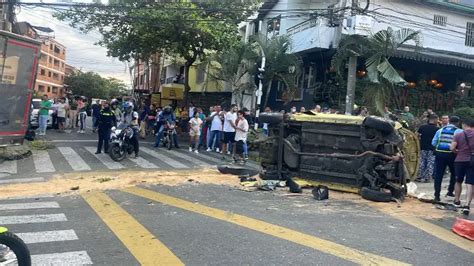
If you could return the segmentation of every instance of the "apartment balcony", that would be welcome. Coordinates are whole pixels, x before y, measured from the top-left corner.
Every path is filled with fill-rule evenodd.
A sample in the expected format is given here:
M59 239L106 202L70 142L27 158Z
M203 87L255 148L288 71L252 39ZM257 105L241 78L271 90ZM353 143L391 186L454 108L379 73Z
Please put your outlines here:
M315 18L300 23L288 28L285 33L292 39L292 47L291 52L294 53L303 52L308 50L319 49L328 49L334 47L340 31L340 27L336 26L330 26L330 22L325 18Z

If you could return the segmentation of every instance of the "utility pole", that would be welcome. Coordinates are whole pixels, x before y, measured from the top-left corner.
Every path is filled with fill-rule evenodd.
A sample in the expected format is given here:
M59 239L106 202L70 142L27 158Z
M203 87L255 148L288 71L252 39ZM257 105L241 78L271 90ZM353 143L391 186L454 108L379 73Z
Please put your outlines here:
M347 115L351 115L353 111L354 107L356 79L357 57L358 56L351 56L350 58L349 56L348 67L348 71L347 86L345 113ZM355 16L357 14L358 6L358 0L352 0L351 16Z
M256 121L254 125L254 129L257 130L259 124L258 120L260 112L261 104L261 99L263 92L263 76L265 71L266 59L263 47L260 47L261 51L262 57L261 65L258 72L259 72L259 83L258 88L255 95L257 99L256 102L256 111L255 115ZM261 32L262 26L262 21L259 21L259 32Z

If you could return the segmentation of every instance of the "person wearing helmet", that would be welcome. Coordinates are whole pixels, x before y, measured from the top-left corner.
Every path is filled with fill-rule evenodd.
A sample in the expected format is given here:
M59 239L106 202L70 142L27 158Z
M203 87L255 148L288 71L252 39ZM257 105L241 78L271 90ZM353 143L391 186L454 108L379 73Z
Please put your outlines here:
M166 123L176 123L176 119L175 115L171 106L166 106L163 110L159 115L157 122L161 125L158 131L158 133L156 139L155 146L153 147L159 147L160 142L165 128ZM173 141L176 148L179 148L177 136L177 134L173 134Z
M124 104L124 108L123 121L122 125L127 126L131 126L134 131L135 135L134 133L132 140L131 138L131 144L134 146L135 158L138 157L139 149L139 137L138 139L140 129L139 128L139 124L138 122L139 116L137 112L132 109L134 108L133 104L127 102Z
M111 103L111 109L114 114L116 119L117 125L120 125L122 121L122 117L123 115L122 111L118 106L118 102L117 100L113 100Z

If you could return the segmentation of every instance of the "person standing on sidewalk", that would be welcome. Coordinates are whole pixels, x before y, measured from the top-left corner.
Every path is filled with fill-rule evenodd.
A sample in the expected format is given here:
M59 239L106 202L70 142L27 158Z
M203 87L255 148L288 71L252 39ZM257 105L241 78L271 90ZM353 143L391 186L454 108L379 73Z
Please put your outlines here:
M78 108L76 99L72 99L69 104L69 121L70 125L69 127L70 129L74 129L76 126L77 122Z
M190 142L189 151L192 152L199 153L199 141L201 133L201 126L203 122L202 121L199 117L199 111L198 113L195 109L193 113L194 117L193 116L189 121L189 128Z
M434 162L435 161L434 148L431 143L436 133L439 129L437 126L438 120L438 116L434 115L430 115L429 119L427 124L421 126L418 130L420 140L421 152L421 159L420 166L418 174L416 181L420 182L429 183L433 176Z
M213 113L211 113L209 118L208 118L211 124L210 127L210 135L208 143L207 142L208 147L207 151L209 152L215 149L216 152L220 152L219 147L219 146L223 124L223 120L222 120L220 115L221 111L221 107L220 106L216 106Z
M457 128L459 127L460 118L456 116L451 116L450 120L448 125L438 130L435 135L432 141L432 144L435 148L435 168L434 187L435 191L434 196L434 200L440 202L440 197L442 181L446 168L448 166L451 174L448 190L447 196L454 197L454 189L456 178L454 169L454 165L455 155L451 150L451 144L453 141L455 134L462 132L462 129Z
M464 121L463 125L464 131L455 135L451 146L451 150L456 153L455 166L456 175L455 196L454 205L459 208L461 205L460 198L462 190L462 184L466 177L467 197L466 205L463 209L463 213L468 216L470 208L469 207L472 201L474 190L473 191L474 179L474 119L472 118Z
M96 128L97 121L100 116L101 107L98 100L92 104L92 118L93 128L93 132L96 132L97 130L97 126Z
M42 136L46 135L46 131L49 117L49 111L52 107L52 103L48 100L48 95L45 94L42 99L41 103L40 104L40 109L38 113L39 133L38 135Z
M111 128L116 125L115 114L111 110L107 101L103 101L103 107L96 121L95 127L98 128L98 144L96 154L100 154L102 151L102 147L104 147L104 153L108 153L109 140L111 132Z
M222 149L221 153L223 154L223 158L225 158L225 154L232 154L234 153L235 133L235 121L237 120L237 116L236 111L237 111L237 107L234 103L230 108L229 112L226 113L224 117L224 124L223 128L224 134L224 140L222 145Z
M57 106L57 115L58 129L60 132L64 132L65 128L66 119L67 115L67 111L68 107L65 103L64 98L60 98L58 103Z
M86 106L82 98L77 100L77 106L79 114L79 125L80 125L78 133L80 133L85 134L86 122L87 115Z
M247 140L247 136L249 129L249 124L246 118L245 117L245 111L241 110L240 109L237 113L238 118L236 119L235 124L235 130L236 154L235 158L236 162L244 162L246 158L245 149L246 144Z

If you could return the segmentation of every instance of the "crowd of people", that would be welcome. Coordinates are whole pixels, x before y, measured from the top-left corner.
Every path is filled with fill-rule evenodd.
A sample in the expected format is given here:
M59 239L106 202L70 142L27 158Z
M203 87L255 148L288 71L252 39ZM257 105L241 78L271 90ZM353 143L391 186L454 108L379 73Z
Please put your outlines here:
M462 207L460 198L462 190L462 184L466 183L467 194L466 203L462 210L465 215L469 214L469 207L472 201L474 194L473 185L474 187L474 118L470 118L462 120L456 116L452 116L444 115L440 117L431 110L425 112L426 118L426 122L418 128L421 150L421 162L418 176L416 180L419 182L430 182L434 179L434 200L439 203L440 199L443 178L446 173L446 169L449 169L450 179L446 197L454 197L453 204L457 207Z

